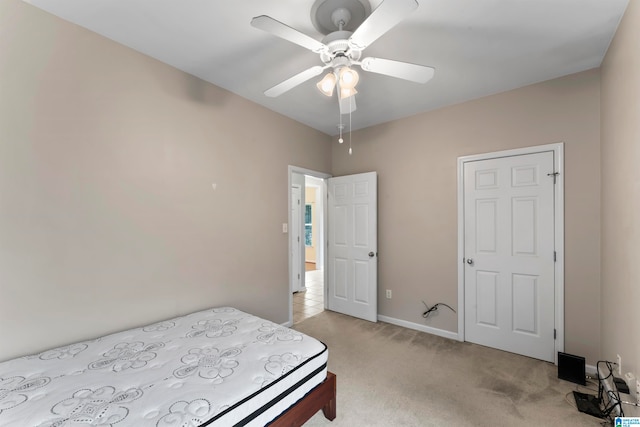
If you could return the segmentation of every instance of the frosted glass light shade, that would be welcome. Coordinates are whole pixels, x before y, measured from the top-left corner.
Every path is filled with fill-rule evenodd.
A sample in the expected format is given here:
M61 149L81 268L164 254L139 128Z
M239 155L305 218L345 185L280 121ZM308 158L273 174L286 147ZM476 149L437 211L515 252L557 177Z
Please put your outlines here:
M356 89L354 88L342 87L341 85L340 90L339 97L340 99L344 99L354 95L358 93Z
M329 97L333 96L333 92L336 85L337 80L335 74L332 72L326 74L322 80L316 85L320 92Z

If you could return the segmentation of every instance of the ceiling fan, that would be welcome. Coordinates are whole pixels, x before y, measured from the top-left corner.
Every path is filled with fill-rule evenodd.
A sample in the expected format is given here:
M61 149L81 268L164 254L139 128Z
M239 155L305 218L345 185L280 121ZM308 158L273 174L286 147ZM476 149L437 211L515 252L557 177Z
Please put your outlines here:
M416 0L384 0L372 13L368 0L316 0L311 11L311 18L315 28L325 35L321 42L271 17L263 15L252 18L251 25L318 54L324 66L317 65L303 71L272 87L264 92L266 96L276 97L322 73L325 69L332 69L317 85L318 89L327 96L333 96L334 89L337 89L341 115L355 110L355 87L360 77L353 66L358 65L362 70L425 84L433 77L435 69L431 67L387 59L372 57L361 58L363 50L392 28L419 6Z

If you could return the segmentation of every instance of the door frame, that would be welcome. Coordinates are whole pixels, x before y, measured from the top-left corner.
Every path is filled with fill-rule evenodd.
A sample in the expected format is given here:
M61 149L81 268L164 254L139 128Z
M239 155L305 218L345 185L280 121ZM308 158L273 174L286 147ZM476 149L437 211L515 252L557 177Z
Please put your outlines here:
M458 157L457 171L458 175L458 187L457 191L458 203L458 341L465 341L465 291L464 282L465 276L464 259L465 255L464 246L464 164L468 162L553 151L554 155L554 171L558 173L554 195L554 242L556 254L556 261L554 265L555 294L554 315L554 326L556 333L554 359L557 365L557 352L564 352L564 142L550 144Z
M293 230L293 224L295 223L293 213L291 215L288 230L290 245L290 253L291 255L296 244L297 243L298 248L298 264L299 278L296 280L293 269L293 265L290 258L289 268L290 270L291 286L292 290L302 291L306 289L304 285L304 277L305 263L303 238L304 240L303 225L303 208L304 200L303 187L296 183L292 183L290 190L292 202L293 202L293 193L296 188L300 195L300 206L297 207L298 225L298 232L299 240L296 242L293 241L293 237L295 230ZM291 210L295 212L296 211L295 207L291 202Z
M293 182L292 175L294 173L311 176L323 180L322 189L322 196L326 201L327 189L326 180L332 176L329 174L300 167L292 165L288 165L288 171L287 175L288 179L287 187L288 201L287 206L288 216L287 223L291 225L292 221L291 213L292 209L291 187ZM287 234L288 248L287 256L288 274L288 319L287 326L293 325L293 278L291 266L291 238ZM324 301L324 307L326 310L326 296L327 290L326 286L327 280L327 270L326 265L327 257L325 256L323 260L323 265ZM322 217L323 224L327 224L327 203L323 203ZM327 227L325 226L322 231L323 233L323 241L326 246L327 239ZM304 275L304 268L302 272ZM303 199L304 201L304 192Z

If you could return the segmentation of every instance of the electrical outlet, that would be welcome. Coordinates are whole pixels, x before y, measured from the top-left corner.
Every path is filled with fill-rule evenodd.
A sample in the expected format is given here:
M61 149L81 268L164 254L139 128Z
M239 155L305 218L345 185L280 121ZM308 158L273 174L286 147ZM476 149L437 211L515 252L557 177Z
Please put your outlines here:
M629 372L624 375L624 380L627 385L629 388L629 394L630 396L635 398L637 393L636 384L636 379L633 373Z
M624 379L628 386L631 387L634 385L635 381L636 380L634 375L630 372L629 372L624 375Z
M387 299L391 299L392 297L392 291L388 289L386 291L386 297Z
M622 362L621 357L618 353L616 356L617 369L618 371L618 376L621 376L622 374Z

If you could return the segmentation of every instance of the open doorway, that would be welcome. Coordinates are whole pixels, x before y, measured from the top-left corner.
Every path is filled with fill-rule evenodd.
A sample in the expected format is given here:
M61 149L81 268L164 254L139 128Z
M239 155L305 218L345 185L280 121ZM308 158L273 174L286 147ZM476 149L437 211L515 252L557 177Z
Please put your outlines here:
M324 180L308 175L304 175L304 205L302 211L302 234L304 242L304 260L305 264L304 279L304 289L293 294L293 324L298 323L303 320L324 311L325 304L324 299L324 256L325 248L323 211L324 212L323 194Z
M304 222L305 271L323 270L324 260L324 222L323 213L324 209L323 192L324 180L305 175L304 188L305 193L303 218Z
M289 237L290 251L289 264L290 286L290 306L289 324L294 324L324 311L326 304L326 261L326 180L329 175L289 165L289 208L290 216L289 220L290 228ZM300 191L300 209L296 209L298 187Z

